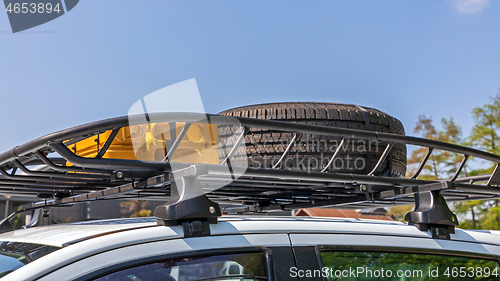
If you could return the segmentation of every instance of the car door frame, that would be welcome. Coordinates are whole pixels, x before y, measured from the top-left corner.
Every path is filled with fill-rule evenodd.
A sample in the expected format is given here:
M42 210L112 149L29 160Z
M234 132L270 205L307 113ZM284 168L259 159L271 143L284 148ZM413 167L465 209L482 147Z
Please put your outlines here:
M42 281L51 280L76 280L80 281L87 280L92 280L108 274L129 268L146 264L177 258L230 254L258 252L263 252L266 256L267 272L269 280L275 281L276 280L296 281L299 279L287 277L287 269L295 263L289 239L287 234L261 234L239 235L226 235L164 240L137 244L109 250L81 259L51 272L36 280ZM160 246L164 248L171 246L189 243L196 239L200 241L196 244L200 245L205 241L205 247L196 247L188 250L174 251L167 253L144 256L144 254L124 258L123 255L136 252L140 249L151 249ZM218 241L218 246L222 246L221 242L240 237L250 240L249 244L234 245L234 243L227 247L216 247L209 242ZM82 268L87 267L91 267L113 257L118 257L122 256L121 260L113 262L109 261L107 265L102 266L96 270L85 272Z
M401 245L397 246L390 245L396 236L386 235L354 234L344 234L308 233L290 233L289 235L296 262L297 270L306 270L322 272L324 266L320 255L321 251L326 249L337 251L362 251L385 252L413 253L418 254L430 254L456 256L495 260L500 264L500 248L498 245L477 242L445 240L407 236L409 237L399 236L397 238L406 239L409 241L432 241L442 245L444 244L444 248L420 247L413 247ZM474 252L460 250L460 245L467 245L480 248L487 246L490 250L493 249L499 254ZM323 281L327 279L322 276L298 276L300 281ZM378 242L376 246L370 245L366 242L356 243L355 239L360 237L365 238L364 241L370 241L370 237ZM351 240L336 241L336 238L350 236ZM298 242L294 244L294 238L301 237ZM307 241L317 241L320 243L308 243ZM308 239L303 239L308 236Z

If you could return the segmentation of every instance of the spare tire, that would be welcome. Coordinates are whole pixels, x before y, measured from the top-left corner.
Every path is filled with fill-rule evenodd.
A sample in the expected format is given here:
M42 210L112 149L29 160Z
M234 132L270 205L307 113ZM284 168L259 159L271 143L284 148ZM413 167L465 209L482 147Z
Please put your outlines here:
M284 102L253 105L235 108L223 111L218 114L231 116L283 121L344 128L382 132L405 135L403 124L397 119L381 111L371 108L348 104L308 102ZM339 154L331 164L325 169L342 139L341 137L318 135L304 135L299 135L286 158L279 164L283 169L318 171L324 170L330 172L341 173L368 174L376 165L388 143L377 140L345 139ZM248 161L248 166L255 167L271 168L277 163L293 136L293 133L258 129L252 129L245 138L247 155L235 155L232 161ZM404 177L406 172L406 144L395 144L390 154L375 174L381 176ZM220 133L221 143L231 134L225 134L223 129Z

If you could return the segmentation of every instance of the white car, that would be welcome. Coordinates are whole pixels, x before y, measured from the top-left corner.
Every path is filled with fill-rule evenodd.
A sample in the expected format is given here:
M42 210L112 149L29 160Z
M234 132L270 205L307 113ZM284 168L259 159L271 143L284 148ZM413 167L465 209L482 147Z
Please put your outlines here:
M187 113L163 113L129 116L100 121L53 133L14 148L0 155L0 193L39 197L35 203L11 214L0 222L0 276L5 280L105 280L109 281L142 280L427 280L499 280L500 232L455 229L459 222L446 203L455 201L490 200L500 197L500 156L466 147L404 135L402 124L396 119L380 111L359 106L319 103L286 103L245 107L223 112L230 116ZM107 199L159 200L167 203L156 207L152 218L113 219L54 224L50 209ZM415 205L415 209L405 216L409 223L351 219L252 216L223 216L219 204L226 204L225 213L236 214L293 210L314 207L329 207L359 209ZM464 156L451 179L444 180L423 180L418 177L433 151L438 149ZM465 164L470 157L493 162L496 168L492 174L469 177L461 175ZM406 178L406 144L427 147L428 152L413 175ZM16 231L10 222L24 212L34 218Z
M223 216L218 224L211 225L211 236L184 238L182 226L167 227L157 225L155 218L118 219L73 223L18 230L0 235L0 275L5 275L2 280L220 280L325 280L386 280L499 280L500 240L500 231L469 231L457 229L450 240L433 239L431 235L405 223L388 221L324 218ZM228 265L237 265L233 271Z

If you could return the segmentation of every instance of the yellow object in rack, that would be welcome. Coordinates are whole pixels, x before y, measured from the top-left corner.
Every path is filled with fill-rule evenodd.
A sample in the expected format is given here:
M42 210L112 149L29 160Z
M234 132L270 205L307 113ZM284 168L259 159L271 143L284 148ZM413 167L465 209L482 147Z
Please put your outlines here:
M167 123L154 123L128 126L121 128L108 148L102 158L124 159L150 161L162 161L172 144L179 135L186 122L169 122ZM171 162L192 163L219 164L219 154L218 150L219 138L218 127L215 125L200 123L192 123L172 157L168 160ZM101 150L112 133L112 129L108 131L95 135L77 142L68 146L76 155L87 158L95 158Z

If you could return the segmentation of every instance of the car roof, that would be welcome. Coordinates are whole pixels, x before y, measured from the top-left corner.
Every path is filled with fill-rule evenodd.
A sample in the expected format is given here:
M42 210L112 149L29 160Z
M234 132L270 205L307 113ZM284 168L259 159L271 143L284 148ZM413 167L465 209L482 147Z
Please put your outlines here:
M243 216L224 216L219 219L219 223L211 225L211 235L220 235L276 233L308 233L357 234L408 237L416 237L432 239L432 235L427 232L422 232L415 227L403 222L376 220L340 218L302 217ZM89 221L54 225L17 230L6 233L0 234L0 241L32 243L62 247L98 237L126 231L132 234L138 231L142 233L150 231L156 233L150 240L184 238L182 226L167 227L157 225L156 218L131 218ZM488 244L500 246L500 231L472 230L456 229L456 234L451 235L451 240ZM152 230L161 227L174 230L162 233Z

